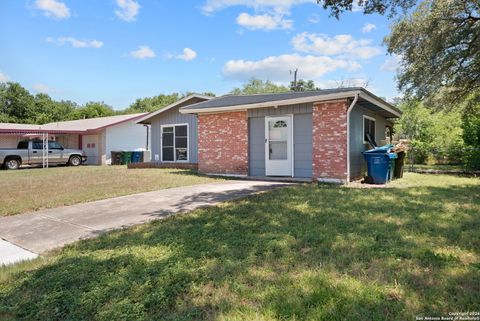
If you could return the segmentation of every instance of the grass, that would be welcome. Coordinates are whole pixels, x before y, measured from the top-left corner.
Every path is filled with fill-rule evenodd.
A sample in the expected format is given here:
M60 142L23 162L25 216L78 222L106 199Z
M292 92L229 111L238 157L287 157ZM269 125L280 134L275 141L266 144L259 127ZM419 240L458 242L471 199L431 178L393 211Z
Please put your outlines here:
M420 170L418 169L425 170L464 170L463 166L461 165L448 165L438 164L428 165L418 164L414 164L412 169ZM410 164L405 164L405 166L406 170L410 170L413 166Z
M49 208L109 198L119 196L161 189L211 182L215 181L214 179L197 175L187 170L161 169L141 169L129 170L124 166L81 166L79 167L54 167L46 169L26 169L15 171L0 171L0 179L2 190L0 194L0 216L12 215L29 211L33 211L43 208Z
M327 320L414 320L416 316L440 316L453 312L480 311L480 179L406 173L404 179L393 183L390 189L358 189L319 185L304 185L286 188L128 229L106 234L96 239L78 242L45 258L0 270L0 319L11 320Z

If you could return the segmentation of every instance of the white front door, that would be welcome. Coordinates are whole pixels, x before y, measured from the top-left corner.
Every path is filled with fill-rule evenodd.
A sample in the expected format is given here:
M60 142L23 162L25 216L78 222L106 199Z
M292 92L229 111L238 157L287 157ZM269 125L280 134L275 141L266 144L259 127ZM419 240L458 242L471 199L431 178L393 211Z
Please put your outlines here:
M84 151L87 158L86 164L91 165L98 165L99 158L98 151L99 136L97 135L83 135L82 139L83 151Z
M293 140L292 119L291 115L287 116L275 116L265 118L265 160L266 176L293 176L292 166L293 162L292 144Z

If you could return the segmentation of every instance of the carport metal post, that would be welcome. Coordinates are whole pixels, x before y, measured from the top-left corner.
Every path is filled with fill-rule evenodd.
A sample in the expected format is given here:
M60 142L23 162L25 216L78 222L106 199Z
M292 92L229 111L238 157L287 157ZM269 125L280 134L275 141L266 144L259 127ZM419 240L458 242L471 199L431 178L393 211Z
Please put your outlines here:
M43 132L42 135L42 167L44 168L48 168L49 163L48 160L48 152L49 154L48 145L48 133Z

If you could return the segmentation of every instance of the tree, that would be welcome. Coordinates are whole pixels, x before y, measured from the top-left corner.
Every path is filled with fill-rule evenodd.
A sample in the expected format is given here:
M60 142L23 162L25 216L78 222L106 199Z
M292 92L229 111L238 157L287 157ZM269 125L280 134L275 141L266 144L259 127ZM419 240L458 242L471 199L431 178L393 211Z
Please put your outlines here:
M251 78L247 83L243 84L241 88L234 88L230 93L234 95L246 95L264 93L271 93L288 92L289 88L281 85L277 85L269 81L270 80L264 81L259 79Z
M415 100L406 100L397 106L402 110L403 114L395 126L397 133L403 138L409 139L412 149L410 153L410 161L414 163L425 163L430 160L441 163L457 163L461 162L464 145L462 134L461 110L457 108L451 110L437 111L431 106L426 106L425 103Z
M0 114L2 114L1 118L10 122L25 123L32 123L35 117L34 104L34 98L27 90L17 83L8 82L8 83L0 83Z
M306 80L301 79L299 80L298 80L296 86L293 80L290 84L290 90L295 91L310 91L319 90L319 88L317 88L313 80Z
M417 0L317 0L317 3L321 4L324 9L329 9L332 15L338 18L340 14L346 11L352 11L355 7L363 9L363 14L371 14L375 13L384 14L389 12L389 16L394 16L400 8L404 12L412 7L416 4Z
M149 97L140 99L138 99L132 104L123 112L127 113L133 113L150 112L154 111L171 104L180 99L180 95L177 93L173 93L168 95L161 94L153 97Z
M73 119L83 119L100 117L113 116L115 112L112 107L102 102L90 102L76 110Z
M433 95L442 90L447 91L446 97L453 101L463 100L472 92L480 92L480 2L476 0L425 0L411 13L393 24L390 35L385 39L389 53L399 55L402 59L402 63L398 77L400 88L410 95L414 95L419 99L423 99Z

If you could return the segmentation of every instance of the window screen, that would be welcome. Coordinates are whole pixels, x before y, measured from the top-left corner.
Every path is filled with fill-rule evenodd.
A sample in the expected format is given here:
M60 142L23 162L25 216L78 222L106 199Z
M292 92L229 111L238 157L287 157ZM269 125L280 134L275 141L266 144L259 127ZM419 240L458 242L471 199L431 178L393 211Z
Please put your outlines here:
M375 120L373 120L369 118L364 118L364 141L368 141L367 136L368 133L372 139L375 140Z
M176 125L169 127L162 127L162 161L188 161L188 125Z

